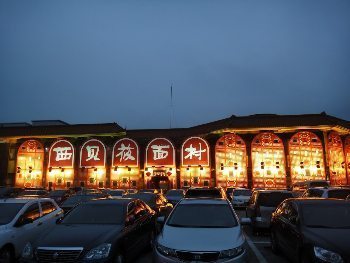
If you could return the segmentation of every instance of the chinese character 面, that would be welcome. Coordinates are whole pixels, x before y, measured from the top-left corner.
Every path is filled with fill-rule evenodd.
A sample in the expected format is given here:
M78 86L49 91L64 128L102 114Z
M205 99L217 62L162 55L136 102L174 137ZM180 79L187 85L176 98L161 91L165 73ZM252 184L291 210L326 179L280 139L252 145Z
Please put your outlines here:
M56 156L55 160L58 161L70 160L72 156L72 152L67 152L71 150L71 147L56 147L58 148L54 148L53 151L57 153Z
M130 144L127 146L126 146L122 143L120 148L118 148L119 153L115 156L117 157L120 157L120 161L125 160L123 161L131 160L135 160L135 158L132 154L131 150L135 149L131 147Z
M87 161L91 160L98 161L101 159L99 157L98 159L99 147L100 146L87 146L86 149L88 153L88 158L85 160Z
M168 149L171 147L168 145L152 145L151 147L153 151L153 159L156 160L163 159L167 158L167 157L169 153L168 151L162 149Z
M206 149L203 149L202 151L201 143L199 143L199 150L198 150L194 147L193 146L191 143L190 146L191 147L185 148L186 153L187 151L188 153L184 158L184 159L188 159L188 158L192 159L193 157L197 157L200 161L201 159L203 151L204 152L206 152Z

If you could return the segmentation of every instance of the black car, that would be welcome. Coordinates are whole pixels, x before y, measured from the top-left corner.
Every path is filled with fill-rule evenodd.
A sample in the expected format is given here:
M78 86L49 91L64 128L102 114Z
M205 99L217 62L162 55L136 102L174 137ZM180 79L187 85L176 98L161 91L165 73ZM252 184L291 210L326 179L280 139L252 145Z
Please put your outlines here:
M218 187L204 188L198 187L194 187L188 189L185 194L185 198L220 198L226 199L227 197L225 192L222 188Z
M123 197L129 198L133 198L142 200L144 202L152 209L157 213L157 216L163 216L167 217L173 208L173 205L170 203L168 201L162 194L158 193L159 194L151 193L143 193L137 192L139 193L126 195Z
M82 203L84 203L94 199L100 199L105 198L105 195L103 194L88 194L84 195L83 194L79 195L73 195L71 196L62 203L61 202L60 206L64 211L65 214L73 208Z
M43 198L48 197L49 192L46 189L42 188L27 188L23 190L25 191L20 192L18 196L19 197L32 197Z
M171 189L167 191L166 195L166 199L174 206L183 198L184 198L185 194L185 190L181 189Z
M23 190L22 188L12 187L2 187L1 185L0 190L0 198L13 198L18 196Z
M131 262L142 252L147 248L151 247L153 243L155 230L155 212L141 201L133 199L105 199L103 200L95 200L84 203L75 208L53 227L32 244L27 244L22 253L22 262L39 262L37 263L52 262Z
M62 204L62 203L72 195L72 191L70 190L54 190L50 192L48 197L55 200L58 205Z
M286 256L296 262L337 262L341 263L350 262L350 252L349 248L350 240L350 202L344 200L328 199L307 199L301 198L299 199L289 199L284 201L276 210L273 214L271 222L271 245L274 252L283 251Z

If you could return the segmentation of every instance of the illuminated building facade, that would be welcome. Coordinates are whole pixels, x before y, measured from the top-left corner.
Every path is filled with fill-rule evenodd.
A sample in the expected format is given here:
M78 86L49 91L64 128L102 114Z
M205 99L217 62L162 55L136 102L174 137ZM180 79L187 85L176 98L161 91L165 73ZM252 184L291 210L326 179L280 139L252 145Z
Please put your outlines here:
M75 186L81 186L89 188L174 188L201 186L284 188L289 187L295 182L316 179L325 179L330 181L332 185L343 185L350 184L350 125L348 121L323 114L289 115L259 114L239 117L235 116L205 124L188 128L127 130L123 129L115 123L105 124L89 124L71 125L61 122L52 126L48 121L22 125L0 124L0 185L15 185L21 187L44 187L54 189L63 189Z

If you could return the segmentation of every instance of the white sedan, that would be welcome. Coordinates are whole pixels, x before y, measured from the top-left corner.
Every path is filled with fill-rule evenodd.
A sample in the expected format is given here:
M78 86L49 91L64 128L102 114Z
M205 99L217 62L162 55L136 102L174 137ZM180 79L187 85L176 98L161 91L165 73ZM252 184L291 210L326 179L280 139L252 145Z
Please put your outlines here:
M56 204L54 200L47 198L34 199L22 198L16 198L12 199L0 199L0 262L14 262L21 254L27 242L31 242L38 238L44 231L56 224L57 219L63 216L63 210Z

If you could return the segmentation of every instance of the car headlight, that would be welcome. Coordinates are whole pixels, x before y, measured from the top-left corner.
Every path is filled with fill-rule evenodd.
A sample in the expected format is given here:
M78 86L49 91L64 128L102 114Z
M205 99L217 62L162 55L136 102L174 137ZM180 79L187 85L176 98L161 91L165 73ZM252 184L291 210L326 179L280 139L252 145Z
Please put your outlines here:
M31 244L32 243L27 242L29 243L26 243L26 244L22 251L22 255L20 255L24 258L29 259L33 258L33 248Z
M322 260L326 262L335 263L342 263L344 262L342 258L339 254L336 253L325 249L320 247L315 246L314 249L314 253L317 258Z
M232 248L234 249L225 250L221 251L220 254L219 258L223 259L224 258L232 258L236 257L244 252L244 249L241 245L240 247Z
M84 259L87 260L94 260L106 258L108 257L111 249L111 244L105 243L93 249L92 249L86 254Z
M163 255L165 256L176 257L177 255L176 256L176 251L174 249L168 248L157 243L156 246L157 250Z

